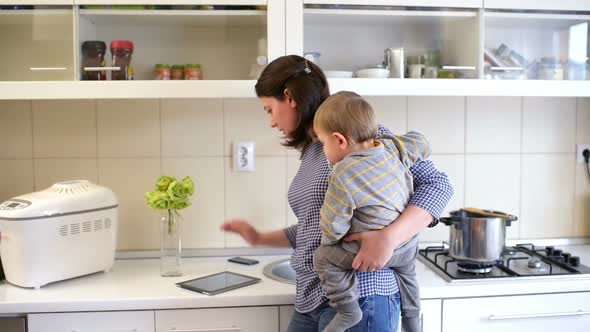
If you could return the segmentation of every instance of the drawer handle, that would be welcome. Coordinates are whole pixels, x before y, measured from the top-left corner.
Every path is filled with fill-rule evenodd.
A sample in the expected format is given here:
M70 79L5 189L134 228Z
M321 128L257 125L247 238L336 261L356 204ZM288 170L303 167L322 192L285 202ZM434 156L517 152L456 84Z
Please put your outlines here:
M522 67L517 67L503 66L499 66L497 67L491 67L491 70L494 71L522 71L525 69Z
M590 311L577 310L572 312L550 313L529 314L511 315L490 315L487 320L502 320L519 319L540 318L553 317L576 316L581 316L590 315Z
M116 66L117 67L83 67L84 71L90 72L101 71L120 71L120 67Z
M477 68L474 66L442 66L442 69L445 70L474 70Z
M29 70L32 71L63 71L67 70L67 67L30 67Z
M117 332L139 332L139 330L137 329L127 329L123 330L117 330ZM77 329L75 330L70 331L72 332L80 332L85 331L82 329ZM116 332L113 330L103 330L106 332ZM97 330L93 330L91 331L95 331Z
M171 332L238 332L242 330L238 327L226 327L224 328L208 328L200 329L202 328L192 329L169 329L166 331Z

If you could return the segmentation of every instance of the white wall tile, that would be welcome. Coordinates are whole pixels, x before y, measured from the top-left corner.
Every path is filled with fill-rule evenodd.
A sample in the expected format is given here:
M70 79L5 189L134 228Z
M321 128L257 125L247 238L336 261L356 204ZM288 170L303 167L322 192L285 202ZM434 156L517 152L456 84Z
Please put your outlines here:
M284 156L287 150L281 144L281 134L275 129L270 127L270 118L263 109L261 103L255 98L239 98L235 99L223 99L224 119L225 137L224 141L225 147L224 151L226 156L230 156L233 148L233 143L243 141L251 141L255 142L255 154L261 156Z
M224 220L224 157L202 157L200 158L164 158L162 164L162 174L175 177L180 180L186 176L190 176L195 184L195 194L189 198L193 205L180 211L183 218L182 233L182 248L221 248L225 246L225 238L220 226Z
M407 132L407 124L408 118L407 113L407 97L374 96L367 96L366 99L370 104L376 113L379 123L389 129L395 134L403 134Z
M590 237L590 176L587 171L585 165L579 163L576 167L575 197L574 223L575 236L580 237Z
M288 193L289 188L293 179L297 173L301 162L298 157L292 157L290 155L287 159L287 171L286 192ZM297 218L290 207L287 198L287 225L293 225L299 222Z
M465 193L464 189L465 167L465 157L462 155L432 155L430 159L434 162L436 168L442 172L446 173L454 189L454 195L442 215L443 217L448 216L450 211L456 210L464 207L464 201ZM449 237L448 226L441 223L434 228L428 229L421 233L421 241L425 242L442 241L448 241Z
M0 101L0 142L4 143L0 152L0 159L31 159L33 155L32 130L32 114L30 101Z
M33 101L32 105L33 113L33 136L34 156L37 158L91 158L96 157L96 115L94 102L81 100L59 100L55 101Z
M97 159L35 159L35 190L41 190L47 188L56 182L74 180L87 180L93 183L98 183L98 178Z
M575 148L576 112L576 99L573 98L525 97L523 103L523 153L530 153L567 152L574 152Z
M521 104L522 98L518 97L467 97L466 102L466 153L519 153L521 148Z
M573 154L565 155L524 155L522 161L522 190L521 221L520 238L556 238L574 235L574 225L573 221L574 207L574 183L575 175Z
M226 158L226 198L225 215L227 219L239 218L248 220L255 227L261 231L277 230L286 227L286 199L287 193L284 179L286 178L286 159L279 157L258 157L256 163L256 171L252 173L237 173L231 171L230 158ZM244 247L249 245L238 236L227 233L226 238L226 247Z
M13 197L34 191L34 173L33 162L32 158L27 160L0 160L0 202Z
M426 136L430 142L432 147L433 153L464 153L465 147L465 97L408 97L408 130L418 131Z
M520 155L467 155L466 160L465 193L465 206L500 211L518 216L520 216ZM516 239L519 237L520 219L507 228L507 237L511 239Z
M223 122L222 99L162 99L161 104L162 138L162 155L168 157L209 156L223 156Z
M577 134L576 143L581 144L590 144L590 98L577 98Z
M160 158L139 158L137 159L99 159L98 171L100 184L113 190L117 196L119 205L119 220L117 246L118 250L159 249L160 229L160 213L151 209L148 205L145 197L145 193L153 190L156 181L160 175Z
M158 104L158 100L97 100L98 136L98 157L160 157L160 122Z

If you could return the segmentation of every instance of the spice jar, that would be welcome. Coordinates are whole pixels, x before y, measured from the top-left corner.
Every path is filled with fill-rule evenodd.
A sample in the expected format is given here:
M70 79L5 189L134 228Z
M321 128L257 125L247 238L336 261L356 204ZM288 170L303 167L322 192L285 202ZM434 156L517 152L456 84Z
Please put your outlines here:
M171 78L171 69L169 65L165 64L156 64L155 66L154 75L154 79L157 80L170 80Z
M100 69L101 67L105 67L105 63L106 45L103 41L86 41L81 45L82 51L82 67L81 65L82 80L106 80L106 72L104 69Z
M110 49L112 56L112 67L119 67L119 70L112 70L111 80L133 80L133 76L132 55L134 47L132 42L127 40L113 40L110 45Z
M187 80L200 80L202 79L202 75L201 68L200 64L187 64L185 65L184 74L184 79Z
M184 78L184 69L185 69L184 65L172 65L171 70L171 79L174 80L183 80Z

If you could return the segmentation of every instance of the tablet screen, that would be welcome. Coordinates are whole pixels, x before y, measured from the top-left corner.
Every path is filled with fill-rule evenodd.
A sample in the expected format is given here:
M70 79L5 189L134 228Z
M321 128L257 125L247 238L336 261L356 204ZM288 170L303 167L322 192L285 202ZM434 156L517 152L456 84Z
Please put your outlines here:
M261 279L226 271L219 273L182 282L178 283L177 285L184 288L210 295L220 293L229 290L238 288L258 282Z

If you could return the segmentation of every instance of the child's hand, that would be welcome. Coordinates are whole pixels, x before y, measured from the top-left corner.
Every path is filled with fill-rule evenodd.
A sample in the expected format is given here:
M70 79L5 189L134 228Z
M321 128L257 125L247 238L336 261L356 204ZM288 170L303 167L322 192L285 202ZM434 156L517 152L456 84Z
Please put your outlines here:
M235 233L239 234L249 245L254 246L258 244L260 240L260 233L252 226L248 222L244 220L238 219L233 219L225 222L220 226L223 231Z

